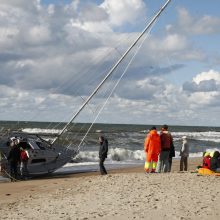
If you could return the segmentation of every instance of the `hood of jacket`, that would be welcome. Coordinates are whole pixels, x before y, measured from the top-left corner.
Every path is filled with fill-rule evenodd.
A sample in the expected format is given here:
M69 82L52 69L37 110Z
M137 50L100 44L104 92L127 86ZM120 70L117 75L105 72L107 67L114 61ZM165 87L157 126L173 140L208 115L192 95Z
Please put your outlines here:
M150 135L155 136L153 135L158 135L157 130L151 130L150 133Z

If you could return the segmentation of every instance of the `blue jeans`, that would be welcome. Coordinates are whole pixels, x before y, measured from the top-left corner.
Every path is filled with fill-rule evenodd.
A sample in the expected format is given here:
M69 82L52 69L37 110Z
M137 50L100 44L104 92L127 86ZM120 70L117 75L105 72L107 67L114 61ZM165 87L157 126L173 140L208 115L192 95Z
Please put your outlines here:
M169 157L170 151L161 151L159 158L159 160L157 166L156 172L160 173L161 172L169 172L170 168L169 170Z

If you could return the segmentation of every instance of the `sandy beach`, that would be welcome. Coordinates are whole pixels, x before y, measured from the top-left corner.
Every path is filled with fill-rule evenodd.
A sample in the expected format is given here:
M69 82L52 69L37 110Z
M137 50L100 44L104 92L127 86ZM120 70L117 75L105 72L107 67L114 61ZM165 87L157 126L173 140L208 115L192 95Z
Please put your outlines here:
M77 174L73 174L66 176L59 176L51 178L36 179L32 180L0 184L0 213L1 219L103 219L210 219L220 219L220 177L210 176L201 176L193 172L196 166L200 163L201 159L191 159L189 168L190 172L178 173L179 165L179 161L174 161L173 169L171 173L155 174L150 174L146 175L143 171L143 167L131 168L116 170L111 170L107 176L100 176L98 172Z

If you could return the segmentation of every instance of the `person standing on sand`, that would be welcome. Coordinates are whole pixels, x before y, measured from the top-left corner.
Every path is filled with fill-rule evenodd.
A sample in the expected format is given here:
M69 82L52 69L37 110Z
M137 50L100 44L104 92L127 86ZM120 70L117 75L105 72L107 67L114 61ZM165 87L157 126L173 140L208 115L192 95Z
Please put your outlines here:
M172 164L172 158L175 157L175 148L172 140L170 151L169 158L169 168L168 172L171 172Z
M161 146L160 141L160 137L158 134L155 126L153 126L150 130L150 131L145 140L144 145L144 150L146 154L145 170L146 173L149 173L150 171L151 166L152 168L151 173L155 173L156 168L158 159L158 156L160 152Z
M21 147L20 150L21 151L20 154L20 159L21 161L20 166L20 170L21 178L23 179L27 178L28 174L28 170L27 166L29 157L28 151L27 151Z
M187 137L185 136L182 137L183 140L182 147L180 151L180 157L181 155L180 164L180 171L187 171L188 167L188 163L189 151L189 145L187 139Z
M17 179L18 177L18 165L20 162L20 150L18 146L16 145L20 143L17 141L12 141L10 144L11 149L7 158L7 159L10 163L10 173L12 180L13 178Z
M106 175L107 173L107 172L104 166L104 162L107 157L108 149L108 141L105 137L104 139L104 136L100 136L99 139L100 146L99 151L99 161L100 171L101 175Z
M160 135L161 145L161 150L159 158L158 166L157 167L157 171L158 173L163 172L169 172L171 169L169 162L170 156L171 146L173 146L173 139L171 134L168 130L168 124L167 126L166 124L162 126ZM172 160L172 157L171 158Z

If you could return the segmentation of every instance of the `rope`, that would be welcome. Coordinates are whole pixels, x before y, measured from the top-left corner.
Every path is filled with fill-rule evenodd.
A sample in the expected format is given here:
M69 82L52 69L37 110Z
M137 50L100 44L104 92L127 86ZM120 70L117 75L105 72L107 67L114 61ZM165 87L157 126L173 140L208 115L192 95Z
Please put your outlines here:
M107 94L109 91L108 92L109 88L103 87L106 88L104 91L103 97L107 97ZM73 146L73 142L69 142L71 143L67 146L67 150L71 147ZM85 143L85 138L82 138L84 139L80 142L80 146L83 142L84 143L83 146L84 146L86 142ZM94 110L96 111L92 113L98 112L98 110L99 106ZM88 128L87 132L91 130L92 126L90 125L89 129ZM111 75L109 79L112 79L113 78L113 74L112 77ZM84 129L85 125L84 125L80 130L81 131L83 127ZM75 137L77 137L79 133L78 131L78 134L75 135ZM78 152L78 148L77 151L75 152ZM94 122L93 123L94 125Z
M2 170L3 175L4 174L12 180L17 182L21 180L19 180L10 175L4 167ZM3 153L2 154L5 159L7 159L6 155Z
M2 171L3 175L4 174L12 180L17 182L21 181L13 177L4 169Z
M90 73L91 69L92 68L84 66L80 69L82 70L79 70L80 74L76 75L74 73L74 77L71 78L73 79L64 79L62 83L54 89L53 90L54 93L58 92L58 91L63 89L63 88L67 89L75 85L79 85L79 81L84 77L88 83L89 84L91 85L91 84L96 82L100 80L98 80L103 74L104 73L97 74L88 78L88 73ZM120 54L118 50L115 50L122 44L120 43L125 41L125 39L127 40L132 37L131 36L124 38L126 37L122 36L117 43L116 47L112 48L108 48L103 57L103 54L94 56L92 58L92 62L96 67L94 70L94 72L100 72L98 71L97 71L100 66L100 64L110 56L115 55L114 51L115 51L119 54ZM30 117L30 120L34 120L35 118L39 117L39 111L38 114L34 114L34 115ZM80 87L78 90L77 88L74 92L75 95L80 95L79 92ZM14 125L14 128L19 127L19 123L20 123L18 120L17 124ZM49 98L47 97L44 101L43 103L45 103ZM51 127L51 125L50 123L47 127L47 128ZM25 116L23 116L24 121L26 121ZM92 79L88 82L88 81L89 78ZM42 111L40 114L42 115ZM49 108L46 109L50 110ZM65 117L66 119L68 118L66 117Z

